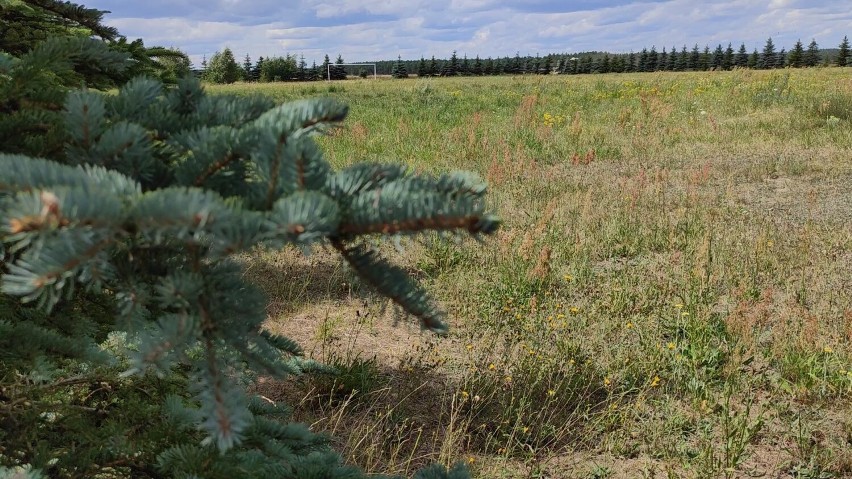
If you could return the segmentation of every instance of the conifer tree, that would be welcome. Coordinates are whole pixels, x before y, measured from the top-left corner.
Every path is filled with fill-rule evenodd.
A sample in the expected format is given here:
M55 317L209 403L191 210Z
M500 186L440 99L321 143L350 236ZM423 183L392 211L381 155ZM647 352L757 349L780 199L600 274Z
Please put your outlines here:
M690 52L688 62L687 68L692 71L697 71L701 69L701 52L697 43L696 43Z
M585 74L589 74L593 72L594 63L593 58L589 55L585 55L581 60L579 66L579 73Z
M787 59L787 53L785 48L782 48L781 51L776 54L775 63L773 67L780 69L785 67Z
M492 74L496 75L509 74L511 60L508 56L501 58L499 57L494 60L494 65L492 70Z
M848 38L849 37L845 35L838 48L838 54L835 61L836 65L842 67L847 65L850 59L850 44Z
M311 67L308 72L308 81L318 81L322 79L322 75L321 74L320 69L317 65L315 60L314 60Z
M538 52L534 58L525 58L525 63L524 73L538 74L541 67L541 58Z
M599 73L608 73L612 71L611 59L609 54L605 54L600 62L599 67Z
M706 71L710 69L712 59L711 52L709 48L709 45L705 45L705 47L700 56L698 68L701 71Z
M250 77L251 81L260 81L261 76L261 72L263 68L263 64L265 60L263 56L259 56L256 63L252 69Z
M625 59L623 55L617 55L612 58L610 64L610 71L617 73L623 73L625 70Z
M643 48L638 56L638 61L636 69L639 72L645 72L649 71L648 68L648 52L647 48Z
M174 84L180 79L191 74L192 70L191 62L188 56L182 51L175 49L171 49L174 55L164 56L157 59L160 67L157 77L165 83Z
M428 72L428 76L433 76L437 75L440 70L439 65L434 55L433 55L429 63Z
M441 71L441 76L455 76L459 74L460 66L456 51L453 52L449 61L445 62Z
M308 74L309 76L307 64L303 54L301 54L297 66L297 72L296 77L297 81L308 81Z
M343 59L342 55L339 54L335 62L331 67L331 80L346 80L347 76L345 69L343 65L345 63Z
M513 75L522 74L524 73L524 69L522 60L518 51L515 56L511 61L511 63L507 62L506 65L506 72Z
M108 49L128 55L133 59L121 72L113 71L108 75L100 72L101 81L110 81L113 86L139 74L147 74L155 76L172 83L181 75L175 73L174 66L180 68L189 63L189 59L181 50L161 47L146 47L141 39L129 40L112 27L106 26L101 23L103 16L107 12L81 6L69 1L55 0L0 0L0 51L17 57L30 51L37 45L55 37L98 38ZM94 65L76 65L75 70L76 74L86 76L84 70L89 69Z
M321 77L327 80L331 79L331 62L329 57L327 54L324 56L324 60L321 66Z
M421 56L421 58L418 64L417 73L418 77L421 77L428 76L427 65L424 57Z
M736 55L734 63L735 66L741 68L747 68L749 61L749 56L746 47L744 43L742 43Z
M724 51L721 44L718 44L713 52L710 63L710 67L715 70L722 70L724 61Z
M405 64L401 59L401 56L398 56L398 59L393 68L392 73L392 77L399 79L408 78L408 73Z
M628 56L627 59L625 71L628 72L632 72L637 71L637 60L636 55L635 53L631 51Z
M663 49L660 53L658 59L658 64L657 69L663 71L667 71L669 66L668 62L669 56L666 47L663 47Z
M0 24L0 50L10 55L18 57L32 50L36 46L53 37L81 36L90 35L106 42L116 41L121 37L116 29L102 24L103 15L107 12L57 0L19 1L7 1L0 2L0 13L2 20Z
M757 49L755 48L751 55L748 58L747 67L753 69L759 68L760 63L761 61L761 57Z
M478 54L474 60L473 65L471 69L471 74L475 76L482 76L484 72L483 70L484 68L483 63Z
M267 303L257 286L247 283L235 254L256 248L325 247L338 252L357 274L432 331L445 331L444 315L405 270L392 264L372 247L376 235L415 235L430 231L480 236L493 233L500 223L484 209L485 184L469 172L423 175L397 164L363 163L336 172L325 160L313 137L340 124L349 109L332 99L305 100L279 105L266 97L208 96L195 78L184 78L172 89L151 78L137 77L110 94L88 89L69 90L56 79L71 74L80 60L102 73L128 68L128 55L114 52L92 37L50 38L18 58L1 52L0 98L59 100L55 111L30 100L2 107L20 110L19 125L5 123L9 115L0 116L0 138L25 131L35 123L56 125L35 129L27 142L0 142L0 243L3 254L0 303L0 475L9 467L30 467L21 477L203 477L207 478L262 477L366 478L364 474L343 464L325 437L287 419L287 408L248 396L241 378L262 374L279 377L322 367L305 359L294 341L263 329ZM417 479L460 479L467 476L463 465L448 471L435 465L416 474Z
M527 56L521 58L520 66L520 74L534 73L536 67L534 63L533 59Z
M459 74L463 76L468 76L472 73L470 72L471 68L470 63L468 59L465 54L459 66Z
M253 65L249 54L247 53L244 58L244 61L242 65L242 78L247 81L252 81L252 67Z
M544 58L539 69L539 74L546 75L550 75L553 69L552 56L547 54Z
M788 63L790 67L797 68L801 68L804 64L804 48L802 43L799 38L793 48L790 52L788 56Z
M648 53L647 64L647 71L652 72L659 70L659 61L660 63L659 54L653 44Z
M817 42L813 38L804 55L804 65L807 67L815 67L819 64L820 58L819 48Z
M776 56L775 47L771 37L767 39L764 47L758 63L758 68L766 69L770 69L775 67L776 61Z
M686 71L689 67L689 61L690 55L685 44L684 44L678 56L676 67L676 71Z
M668 59L666 69L669 71L676 71L678 66L678 61L679 57L678 52L675 46L673 46L670 52L671 52Z
M731 70L735 64L734 55L734 51L731 43L729 43L724 53L722 65L723 70Z

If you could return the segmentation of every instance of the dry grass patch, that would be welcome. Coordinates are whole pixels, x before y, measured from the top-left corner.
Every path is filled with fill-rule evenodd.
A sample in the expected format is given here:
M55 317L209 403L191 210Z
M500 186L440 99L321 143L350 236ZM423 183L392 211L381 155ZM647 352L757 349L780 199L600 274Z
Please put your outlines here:
M320 251L305 259L295 252L259 252L247 258L250 273L273 299L268 328L299 339L315 358L336 364L342 372L338 379L259 385L275 397L287 397L301 419L334 434L349 459L373 471L405 473L427 461L470 461L477 477L744 477L838 478L850 476L852 371L852 161L852 123L845 109L852 101L848 69L817 69L785 72L730 72L349 82L309 88L340 97L353 105L349 127L322 141L337 167L364 159L396 159L424 172L460 168L476 171L491 183L490 204L506 221L497 239L483 247L429 239L404 243L401 254L385 244L450 310L454 327L448 338L425 337L406 325L394 326L393 316L332 257ZM285 99L311 92L301 85L223 86L223 90L261 91Z

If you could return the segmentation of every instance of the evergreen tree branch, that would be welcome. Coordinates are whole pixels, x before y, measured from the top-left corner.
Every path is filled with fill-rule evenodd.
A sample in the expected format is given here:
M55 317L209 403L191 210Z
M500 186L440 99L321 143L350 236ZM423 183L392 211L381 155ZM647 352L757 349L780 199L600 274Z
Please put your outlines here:
M431 230L433 231L464 230L471 234L491 234L499 226L499 220L489 215L471 215L467 216L439 216L428 218L412 218L365 224L341 223L339 231L344 236L351 237L369 234L381 234L390 235L402 233L419 233Z
M391 299L409 313L420 319L422 327L443 335L447 330L444 320L445 313L437 309L424 289L414 282L404 270L388 263L381 259L375 251L362 245L347 246L341 239L332 239L331 244L337 249L359 276L385 296Z
M473 234L492 234L499 226L499 220L483 212L481 197L483 189L463 178L443 177L436 179L418 176L397 178L377 188L365 189L351 197L347 210L349 214L341 222L340 231L343 236L374 233L416 233L431 229L438 230L464 229Z
M240 159L240 157L234 153L230 153L212 164L204 171L192 182L193 186L200 187L213 175L226 168L234 161Z
M22 0L27 4L47 11L66 21L71 21L91 30L95 34L105 40L114 40L118 35L117 29L100 24L104 14L111 12L88 8L74 4L69 1L64 2L53 0Z

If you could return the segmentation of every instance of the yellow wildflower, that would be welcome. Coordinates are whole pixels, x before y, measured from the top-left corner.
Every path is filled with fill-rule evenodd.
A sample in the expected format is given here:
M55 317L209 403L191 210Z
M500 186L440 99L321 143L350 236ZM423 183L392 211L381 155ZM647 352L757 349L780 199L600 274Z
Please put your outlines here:
M674 350L676 348L676 344L673 342L668 342L667 344L667 348L670 350Z
M823 352L829 354L833 352L833 349L831 347L827 346L826 345L823 349Z

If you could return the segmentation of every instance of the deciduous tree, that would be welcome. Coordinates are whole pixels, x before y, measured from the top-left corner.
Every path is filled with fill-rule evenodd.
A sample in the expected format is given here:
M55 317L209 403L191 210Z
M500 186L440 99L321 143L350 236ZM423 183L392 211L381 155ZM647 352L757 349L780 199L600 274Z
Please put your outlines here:
M240 68L236 61L230 48L226 48L221 52L217 52L212 56L204 73L204 79L212 83L227 84L233 83L240 79Z

